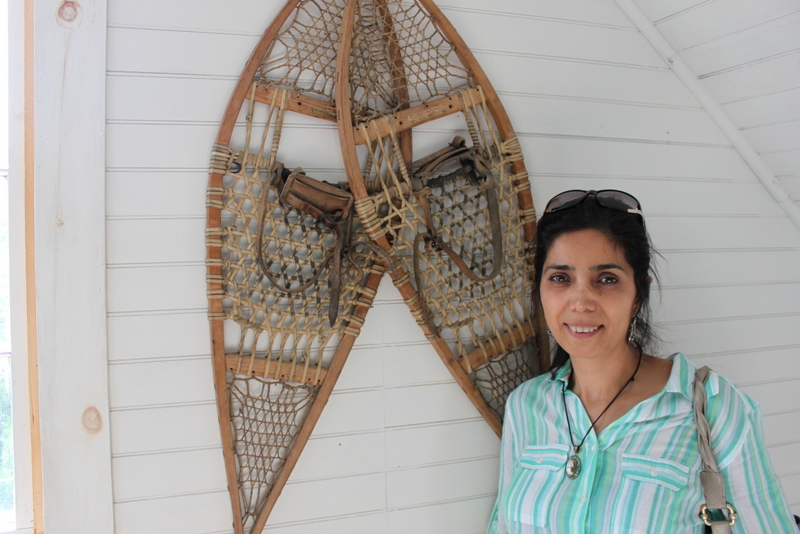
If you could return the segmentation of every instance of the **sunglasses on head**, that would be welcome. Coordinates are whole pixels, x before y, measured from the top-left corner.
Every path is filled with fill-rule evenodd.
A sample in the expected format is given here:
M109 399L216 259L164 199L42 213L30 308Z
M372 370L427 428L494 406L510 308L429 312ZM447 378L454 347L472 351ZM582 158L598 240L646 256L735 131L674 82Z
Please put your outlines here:
M550 213L569 208L575 206L584 200L587 196L593 196L599 204L605 207L619 211L636 214L643 216L640 203L636 198L626 192L610 189L596 191L594 190L571 190L563 192L553 197L546 206L545 213Z

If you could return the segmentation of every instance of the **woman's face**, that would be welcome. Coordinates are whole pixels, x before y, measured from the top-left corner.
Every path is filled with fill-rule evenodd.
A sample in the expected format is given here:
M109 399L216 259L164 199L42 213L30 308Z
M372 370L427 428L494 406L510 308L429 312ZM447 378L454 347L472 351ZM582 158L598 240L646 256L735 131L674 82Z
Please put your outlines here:
M631 352L627 341L629 326L638 309L633 269L626 260L623 251L618 248L601 232L594 230L580 230L560 235L553 243L545 259L540 288L540 297L548 327L559 345L573 358L594 358L609 355L622 356Z

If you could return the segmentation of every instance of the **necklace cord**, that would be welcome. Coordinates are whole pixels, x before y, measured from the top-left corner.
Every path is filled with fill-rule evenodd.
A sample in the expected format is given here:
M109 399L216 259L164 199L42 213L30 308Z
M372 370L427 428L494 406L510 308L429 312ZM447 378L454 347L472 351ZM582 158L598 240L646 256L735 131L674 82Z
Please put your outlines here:
M591 424L589 428L577 446L575 445L572 432L569 414L569 411L566 404L566 397L565 393L566 389L566 383L562 387L562 395L570 439L575 454L577 454L595 425L628 386L634 379L640 367L642 359L642 351L640 350L636 369L631 377L623 386L617 394L595 420Z

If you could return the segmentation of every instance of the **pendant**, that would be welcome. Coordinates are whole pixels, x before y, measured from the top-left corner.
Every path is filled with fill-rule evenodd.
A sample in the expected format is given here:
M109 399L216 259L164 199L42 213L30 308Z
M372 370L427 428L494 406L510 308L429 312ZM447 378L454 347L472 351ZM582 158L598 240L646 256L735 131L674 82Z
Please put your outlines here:
M581 471L581 462L577 455L573 454L569 458L566 464L566 468L565 468L567 476L571 479L576 479L579 475Z

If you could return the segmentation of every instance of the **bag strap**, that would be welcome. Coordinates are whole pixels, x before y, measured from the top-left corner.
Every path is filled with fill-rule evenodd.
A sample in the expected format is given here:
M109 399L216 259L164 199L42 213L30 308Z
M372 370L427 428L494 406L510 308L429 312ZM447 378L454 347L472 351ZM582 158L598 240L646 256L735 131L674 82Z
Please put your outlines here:
M705 366L696 371L693 387L694 413L698 434L698 444L703 464L700 476L705 502L701 507L700 516L703 521L711 530L711 534L731 534L731 527L735 522L738 516L732 505L727 502L724 481L711 447L710 428L706 415L707 397L705 389L705 384L711 371L709 367ZM728 510L728 519L718 520L711 519L708 513L709 509L723 511Z

